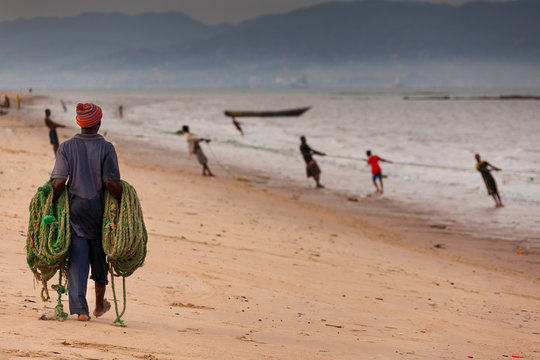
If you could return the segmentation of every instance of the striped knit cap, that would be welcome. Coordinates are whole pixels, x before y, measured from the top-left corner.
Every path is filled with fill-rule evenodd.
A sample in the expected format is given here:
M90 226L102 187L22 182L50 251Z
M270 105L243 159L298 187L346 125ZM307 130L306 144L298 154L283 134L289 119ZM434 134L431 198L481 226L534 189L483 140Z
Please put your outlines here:
M79 103L76 109L77 114L76 119L78 125L82 128L89 128L94 126L98 124L102 117L102 111L100 107L94 104L89 103L85 104Z

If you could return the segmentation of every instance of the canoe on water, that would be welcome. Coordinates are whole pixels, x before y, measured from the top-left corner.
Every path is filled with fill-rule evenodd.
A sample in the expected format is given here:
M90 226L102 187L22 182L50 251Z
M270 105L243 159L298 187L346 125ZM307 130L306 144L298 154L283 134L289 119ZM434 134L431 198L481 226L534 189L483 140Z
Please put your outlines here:
M302 108L292 109L273 111L230 111L228 110L224 112L226 116L233 117L279 117L300 116L312 107L304 107Z

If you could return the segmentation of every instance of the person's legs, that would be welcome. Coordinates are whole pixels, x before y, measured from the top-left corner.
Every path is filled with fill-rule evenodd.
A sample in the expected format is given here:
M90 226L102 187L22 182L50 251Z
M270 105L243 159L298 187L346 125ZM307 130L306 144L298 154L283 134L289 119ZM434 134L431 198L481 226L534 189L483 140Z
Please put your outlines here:
M381 195L383 192L383 181L382 176L383 175L379 174L380 190Z
M314 176L314 178L316 182L316 187L319 188L323 188L325 187L321 184L320 183L319 178L320 180L320 175L318 174Z
M56 131L57 130L50 130L49 132L50 142L52 146L53 144L53 150L56 158L56 153L59 147L59 143L58 138Z
M205 172L206 171L208 175L209 176L214 177L213 173L210 170L206 163L202 166L204 166L203 173L204 176Z
M320 178L321 172L319 167L315 160L312 160L307 164L306 169L306 174L308 178L313 176L313 178L316 183L316 187L319 188L324 188L324 187L320 182Z
M374 174L372 178L373 183L376 188L376 193L379 193L380 191L380 190L376 182L377 179L379 174Z
M104 298L107 284L108 266L106 260L106 256L103 250L101 240L95 239L89 240L90 248L90 264L92 272L91 278L95 283L96 306L93 313L97 318L109 310L111 306L109 302Z
M494 192L493 195L493 197L496 203L496 207L503 207L502 201L498 193L499 192Z
M110 310L111 306L111 304L104 298L106 289L106 285L101 284L97 282L95 282L95 283L96 306L94 311L94 313L93 311L94 316L99 317L106 313L106 312Z
M77 314L81 317L88 317L89 312L86 297L87 285L89 270L89 255L90 247L87 239L82 238L72 235L70 249L70 256L68 262L68 293L70 314Z

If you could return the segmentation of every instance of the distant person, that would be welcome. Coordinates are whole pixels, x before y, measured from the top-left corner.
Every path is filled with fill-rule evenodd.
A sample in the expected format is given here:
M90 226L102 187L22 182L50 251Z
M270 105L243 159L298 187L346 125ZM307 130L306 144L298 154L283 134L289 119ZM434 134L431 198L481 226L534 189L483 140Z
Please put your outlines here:
M244 136L244 133L241 127L241 123L235 119L234 115L232 118L233 125L237 128L236 129L242 134L240 135Z
M123 106L121 105L119 105L118 110L118 114L120 118L123 118Z
M496 167L492 165L486 161L482 161L479 154L475 154L475 158L477 162L476 168L481 174L485 183L487 189L488 195L491 195L496 203L495 207L503 207L503 205L497 187L495 180L489 171L495 170L493 171L501 171L501 169Z
M17 109L20 109L21 101L20 97L19 96L18 94L16 97Z
M4 97L4 100L2 104L1 103L1 107L8 108L10 107L10 100L8 96L6 94Z
M44 121L46 126L49 128L49 132L50 142L53 147L54 154L56 155L59 145L58 134L57 136L56 128L65 128L65 126L57 123L50 119L51 113L50 109L46 109L45 112L45 117Z
M64 112L67 112L67 108L65 103L61 98L60 102L61 100L61 104L63 108Z
M206 139L200 138L190 133L189 126L185 125L182 128L183 134L186 139L188 143L188 147L190 155L196 154L198 161L202 165L203 169L202 176L209 176L213 177L214 176L210 170L207 164L208 161L207 158L203 152L201 147L200 142L204 141L208 143L210 142L210 139Z
M383 159L376 155L372 155L372 151L368 150L367 149L366 154L368 158L366 163L371 166L372 175L372 179L373 183L376 188L376 193L383 194L383 180L382 171L378 163L379 161L391 163L391 161ZM378 179L380 184L380 189L376 181L376 180Z
M314 155L325 156L326 154L315 150L310 147L307 143L305 136L301 136L300 139L301 140L300 151L305 161L306 165L306 175L308 178L311 177L315 180L317 188L325 188L320 182L320 177L321 171L316 161L311 157Z
M32 88L29 88L29 93L32 93Z

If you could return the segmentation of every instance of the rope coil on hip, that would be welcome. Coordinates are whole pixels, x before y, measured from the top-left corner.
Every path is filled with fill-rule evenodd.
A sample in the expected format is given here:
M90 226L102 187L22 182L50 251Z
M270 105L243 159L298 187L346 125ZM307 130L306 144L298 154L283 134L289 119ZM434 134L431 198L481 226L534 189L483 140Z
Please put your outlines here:
M67 190L63 192L57 201L53 201L53 190L49 179L37 192L31 200L28 231L26 242L27 262L35 277L43 286L41 293L42 300L46 302L50 299L47 282L60 270L59 283L51 287L58 293L58 304L55 309L56 319L65 320L68 315L62 311L61 295L66 293L67 283L67 263L71 239L69 217L69 202ZM124 326L121 318L126 308L125 278L129 276L138 268L143 265L146 255L147 233L139 200L135 189L125 181L121 181L123 191L120 203L106 189L102 233L102 242L104 251L107 255L117 318L114 323ZM123 311L119 313L117 303L114 281L114 277L123 277ZM62 276L65 280L62 284Z
M113 323L123 326L123 322L121 318L125 311L126 303L125 278L129 276L138 268L143 265L146 256L147 238L147 233L139 200L135 189L125 181L121 181L122 187L122 195L120 203L112 196L108 190L105 191L105 205L103 221L102 236L103 248L106 255L107 255L117 318ZM114 282L114 276L123 278L123 310L119 313Z
M69 220L69 204L67 191L63 191L57 201L53 201L54 195L50 180L39 188L29 204L29 223L26 242L27 262L36 280L42 283L41 299L47 302L50 298L47 282L60 270L59 285L53 285L53 289L58 292L58 304L56 308L56 317L60 320L67 318L67 314L63 312L63 307L61 301L61 294L65 292L65 287L62 283L62 273L67 279L67 270L66 266L71 238Z

